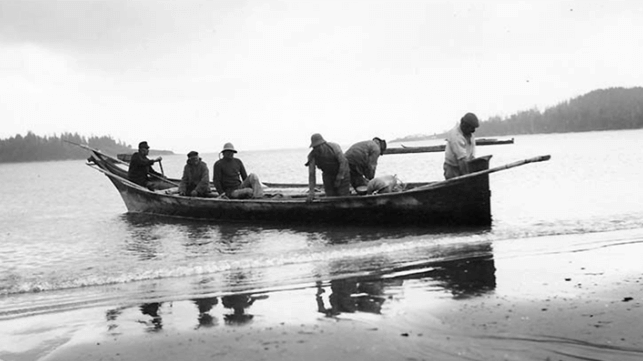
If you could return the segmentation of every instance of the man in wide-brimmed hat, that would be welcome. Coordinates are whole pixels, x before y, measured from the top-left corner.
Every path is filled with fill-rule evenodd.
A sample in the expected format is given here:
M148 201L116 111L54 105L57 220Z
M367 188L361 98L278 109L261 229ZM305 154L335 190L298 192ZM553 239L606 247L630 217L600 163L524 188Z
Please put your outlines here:
M209 170L206 163L199 157L199 153L195 151L190 151L187 155L188 158L184 167L183 175L179 185L179 195L190 196L207 197L210 193L209 174Z
M374 137L373 139L359 142L352 145L345 153L349 165L350 173L350 178L351 184L357 193L366 193L367 183L375 177L376 170L379 157L384 154L387 146L386 141L378 137Z
M475 158L475 139L474 135L475 129L479 127L479 121L476 115L472 113L466 113L460 120L456 126L447 133L445 153L444 172L445 179L449 179L469 173L469 161Z
M213 167L213 181L219 195L233 199L258 198L263 198L263 190L259 178L255 173L247 174L246 170L242 161L233 155L237 152L232 143L225 143L221 154L224 156L216 162Z
M305 165L309 167L309 189L308 200L314 199L314 190L316 183L316 167L322 170L322 176L324 188L326 196L346 196L350 194L350 175L348 162L340 146L335 143L325 141L321 134L316 133L311 136L311 142L310 147L313 148L308 155L308 160Z
M162 174L155 171L152 166L155 162L159 162L163 159L160 156L154 159L150 159L147 157L150 148L147 141L141 141L138 146L138 151L132 154L129 165L128 172L128 179L133 182L141 186L146 187L151 190L153 190L153 184L151 175L157 178L165 178Z

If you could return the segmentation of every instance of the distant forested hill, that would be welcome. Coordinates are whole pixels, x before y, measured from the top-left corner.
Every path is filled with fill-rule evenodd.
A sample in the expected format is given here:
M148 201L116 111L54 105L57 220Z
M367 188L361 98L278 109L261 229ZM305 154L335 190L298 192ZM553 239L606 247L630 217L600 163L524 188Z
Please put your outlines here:
M26 136L17 135L7 139L0 140L0 163L5 162L17 162L40 161L74 159L84 159L89 156L88 151L64 141L65 140L79 144L85 144L103 151L108 154L128 153L133 151L131 146L107 136L98 137L94 136L86 138L77 134L63 133L60 137L56 136L48 137L40 137L29 131Z
M507 117L494 116L486 120L481 120L481 125L476 131L476 137L545 133L581 132L588 131L628 129L643 128L643 87L627 88L618 87L593 91L541 111L534 109L519 112ZM422 140L436 137L440 138L444 137L445 133L420 137L417 135L409 136L397 139L390 142L406 140Z
M556 133L643 128L643 86L634 88L612 88L600 90L596 90L549 108L541 112L535 109L519 112L505 118L493 117L483 122L476 132L476 136L509 135L543 133Z

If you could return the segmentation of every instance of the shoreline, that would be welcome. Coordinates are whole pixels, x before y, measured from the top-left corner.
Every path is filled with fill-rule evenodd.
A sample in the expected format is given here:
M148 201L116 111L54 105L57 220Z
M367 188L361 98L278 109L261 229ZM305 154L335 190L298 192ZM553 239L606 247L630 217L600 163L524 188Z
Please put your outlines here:
M318 287L270 292L256 295L236 295L111 308L96 308L35 317L33 328L51 326L48 344L26 343L0 355L3 361L34 359L44 361L73 360L302 360L389 360L396 359L419 360L638 360L643 358L643 325L639 322L643 311L643 280L637 255L643 253L643 241L635 237L606 244L590 242L594 235L574 235L580 244L589 239L590 246L548 251L546 242L556 242L555 237L540 240L539 251L525 250L527 243L523 240L493 243L493 260L482 259L474 266L463 264L474 260L461 260L448 266L457 270L474 271L474 275L450 272L440 275L439 267L416 275L385 280L328 285ZM334 299L343 289L350 293L349 297ZM460 287L445 287L450 281ZM484 275L491 268L493 275Z

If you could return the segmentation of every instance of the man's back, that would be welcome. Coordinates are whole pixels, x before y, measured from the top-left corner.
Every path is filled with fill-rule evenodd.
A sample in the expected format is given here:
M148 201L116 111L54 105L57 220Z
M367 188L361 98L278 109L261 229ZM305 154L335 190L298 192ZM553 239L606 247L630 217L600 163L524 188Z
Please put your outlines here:
M309 154L309 159L314 157L315 165L325 173L336 174L339 172L341 162L345 161L345 157L339 145L331 142L327 142L314 148Z

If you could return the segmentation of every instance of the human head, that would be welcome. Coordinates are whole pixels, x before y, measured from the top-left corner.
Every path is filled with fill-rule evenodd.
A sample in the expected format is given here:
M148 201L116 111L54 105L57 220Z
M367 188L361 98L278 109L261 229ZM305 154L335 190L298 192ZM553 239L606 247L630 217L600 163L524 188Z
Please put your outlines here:
M150 148L147 142L148 141L141 141L138 145L139 154L140 153L146 155L149 153L149 148Z
M469 136L473 133L474 133L476 128L479 127L479 121L476 115L472 113L467 113L461 118L460 123L460 128L462 131L464 135Z
M195 151L190 151L187 155L188 159L188 163L194 164L198 163L199 159L199 153Z
M221 152L223 153L224 157L232 158L234 155L234 153L238 153L237 152L232 143L228 142L229 143L225 143L222 151Z
M326 143L326 142L320 133L316 133L311 136L311 143L310 147L313 148L314 148L322 144Z
M373 140L374 141L378 143L380 150L380 155L383 155L385 152L387 148L387 144L385 140L378 137L374 137Z

